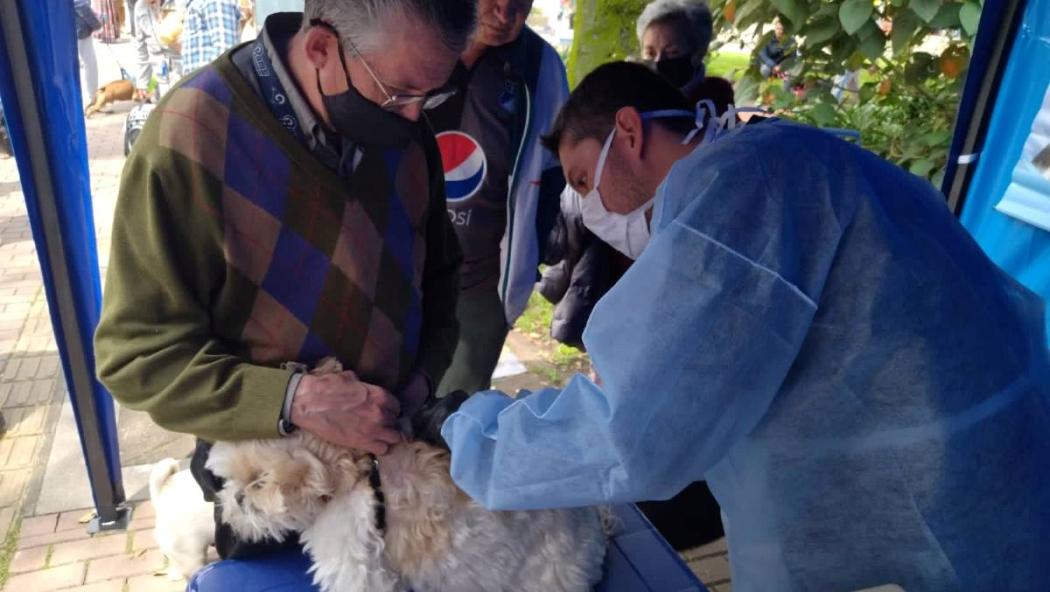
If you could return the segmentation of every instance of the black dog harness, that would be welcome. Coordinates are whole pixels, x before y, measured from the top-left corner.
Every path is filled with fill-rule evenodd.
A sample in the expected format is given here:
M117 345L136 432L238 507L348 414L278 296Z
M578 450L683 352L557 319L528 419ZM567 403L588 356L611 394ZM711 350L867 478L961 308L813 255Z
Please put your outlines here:
M386 519L385 496L382 490L382 486L379 471L379 461L375 455L370 454L369 456L372 466L369 475L369 482L372 488L376 503L375 510L375 524L380 533L385 534L386 528Z

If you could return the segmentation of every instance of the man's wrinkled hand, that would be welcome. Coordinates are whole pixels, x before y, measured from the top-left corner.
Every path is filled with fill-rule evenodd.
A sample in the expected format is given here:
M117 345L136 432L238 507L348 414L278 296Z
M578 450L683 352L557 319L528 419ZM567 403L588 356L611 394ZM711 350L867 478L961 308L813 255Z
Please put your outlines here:
M291 407L290 420L296 426L334 444L366 451L378 455L386 454L390 446L403 440L401 434L394 426L400 410L399 402L388 392L380 387L360 381L352 370L338 373L315 375L305 375L299 384Z

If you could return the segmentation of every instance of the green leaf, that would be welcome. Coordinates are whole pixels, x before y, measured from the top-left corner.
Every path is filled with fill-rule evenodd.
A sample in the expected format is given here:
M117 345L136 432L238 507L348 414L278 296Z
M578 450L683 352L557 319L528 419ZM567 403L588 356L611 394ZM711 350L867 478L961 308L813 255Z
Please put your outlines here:
M910 0L909 6L918 16L928 23L936 16L941 7L941 2L938 0Z
M976 2L971 0L965 3L961 8L959 14L959 20L961 25L967 34L971 36L976 34L979 24L981 12L981 6Z
M841 6L839 12L839 19L844 30L851 35L858 31L871 17L873 10L873 3L869 0L847 0Z
M851 55L855 53L858 47L856 40L852 37L841 37L835 39L832 44L832 52L831 59L833 64L841 64L847 61Z
M883 56L886 50L886 40L881 31L877 30L875 34L869 35L866 39L861 42L859 50L866 57L870 60L874 61Z
M818 19L822 17L837 17L838 7L832 3L825 3L816 12L811 15L813 19Z
M827 18L815 23L807 28L803 33L805 36L805 41L804 46L808 48L814 48L830 40L836 36L841 29L838 20L834 18Z
M845 65L848 70L859 70L865 66L867 60L865 55L858 50L858 51L853 54L845 61Z
M943 4L934 17L929 22L929 26L935 29L955 29L960 27L959 14L961 5L955 3Z
M894 54L901 54L907 47L909 42L921 23L919 18L911 9L903 9L894 19L891 37L892 41Z
M831 126L837 120L837 116L835 108L832 105L825 103L818 104L811 110L810 115L818 126L825 127Z
M734 26L739 30L745 29L752 24L758 21L761 15L757 13L758 10L766 7L765 0L749 0L737 9Z
M910 172L921 177L927 177L936 165L934 161L927 159L920 159L911 163L909 167Z
M952 133L948 131L933 131L923 134L920 138L921 142L928 147L932 147L947 146L952 137Z
M786 17L797 30L802 27L806 19L807 11L805 7L801 4L799 0L772 0L772 4L776 7L779 12Z

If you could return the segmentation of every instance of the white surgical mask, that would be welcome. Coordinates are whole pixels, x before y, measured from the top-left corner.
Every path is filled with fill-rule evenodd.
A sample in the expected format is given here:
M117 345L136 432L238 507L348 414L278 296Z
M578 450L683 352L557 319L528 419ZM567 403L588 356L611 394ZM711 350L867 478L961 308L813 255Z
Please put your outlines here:
M581 199L581 211L584 225L597 236L633 260L637 259L648 244L650 237L650 224L646 214L652 209L655 196L633 211L624 215L608 211L604 205L599 188L607 157L616 131L615 126L608 136L601 150L596 166L592 189ZM738 109L731 107L721 118L717 117L713 102L705 100L697 104L695 112L680 110L664 110L641 113L642 119L694 117L696 127L681 142L686 146L703 128L708 127L702 143L713 142L736 127L736 114L743 111L762 111L757 109L746 108Z
M637 258L648 243L650 235L649 225L645 215L652 206L652 199L628 214L620 214L608 211L604 205L599 189L602 174L615 132L615 126L605 141L596 166L593 187L581 201L581 209L583 224L597 236L633 260Z

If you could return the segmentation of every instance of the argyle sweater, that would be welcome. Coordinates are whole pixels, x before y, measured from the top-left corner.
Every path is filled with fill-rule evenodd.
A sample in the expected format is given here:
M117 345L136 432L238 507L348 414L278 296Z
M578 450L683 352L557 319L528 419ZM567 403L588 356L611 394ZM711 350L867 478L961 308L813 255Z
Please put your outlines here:
M362 379L395 392L417 368L437 383L450 362L457 338L455 315L460 250L445 212L443 180L432 135L427 130L405 148L365 148L350 180L338 177L283 128L225 55L172 90L152 113L125 166L117 203L102 314L95 338L99 377L123 406L148 412L161 427L215 441L274 436L291 373L279 366L288 360L309 363L333 354Z

